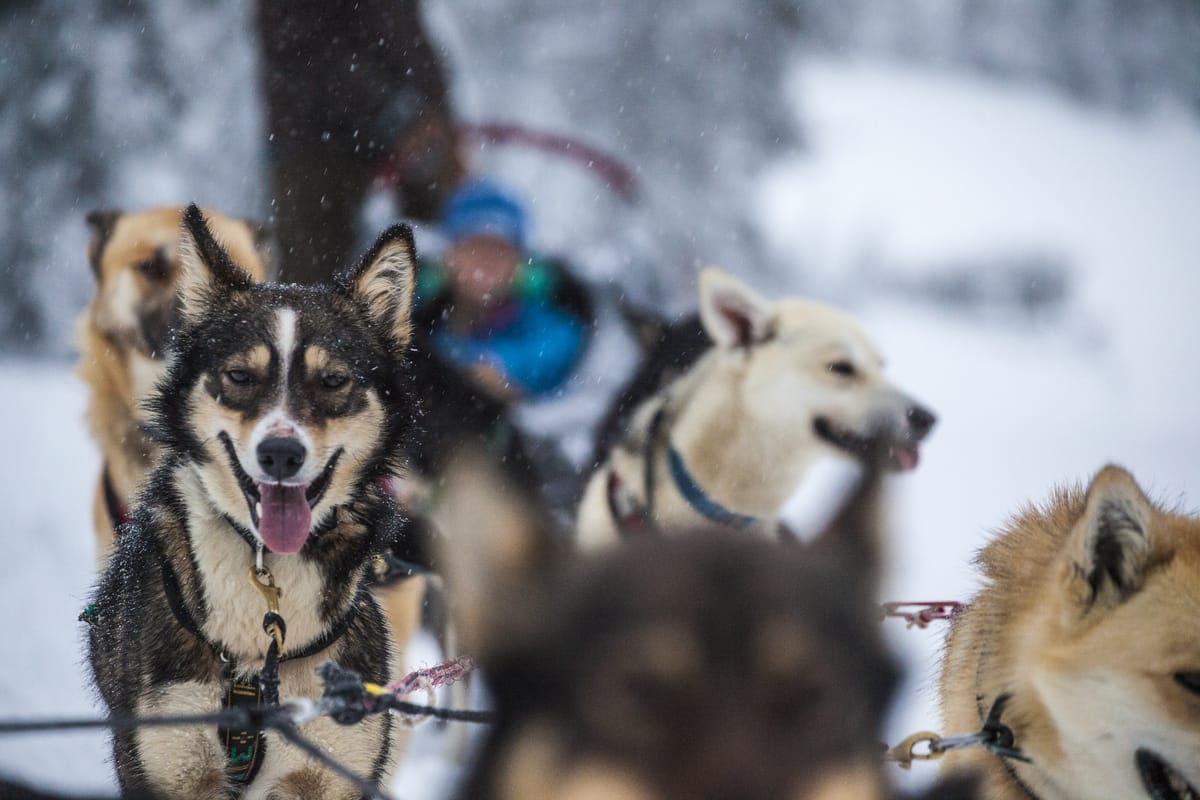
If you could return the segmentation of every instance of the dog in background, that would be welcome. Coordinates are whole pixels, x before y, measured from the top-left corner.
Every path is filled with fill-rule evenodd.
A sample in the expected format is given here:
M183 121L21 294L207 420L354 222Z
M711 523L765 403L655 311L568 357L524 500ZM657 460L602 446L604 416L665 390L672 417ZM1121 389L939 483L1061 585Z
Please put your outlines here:
M180 316L168 368L150 404L163 455L143 490L96 590L89 617L90 661L100 695L113 714L209 713L233 702L238 691L256 692L272 641L263 628L264 597L254 575L257 561L279 588L278 613L286 622L286 642L278 673L281 697L321 695L315 667L328 658L380 685L392 679L395 661L389 628L366 584L372 558L403 537L403 521L385 484L400 467L397 460L412 410L408 351L415 257L410 230L399 225L383 234L358 265L328 286L256 284L218 242L198 207L185 211L179 282ZM145 728L114 735L114 762L123 792L150 791L165 797L224 799L238 791L257 798L351 798L360 792L271 732L219 737L217 727L176 730ZM323 717L303 725L301 731L362 777L385 780L397 757L399 735L389 715L377 715L345 728Z
M941 699L946 730L953 733L976 731L999 697L1005 699L999 721L1013 732L1014 746L1032 760L1031 764L978 749L951 751L942 762L951 773L973 770L983 774L983 796L989 800L1131 800L1196 800L1200 773L1200 517L1167 510L1150 501L1129 473L1110 465L1099 472L1086 489L1059 489L1044 507L1025 507L979 555L985 585L949 632L941 676Z
M181 272L179 240L183 208L165 207L138 212L96 211L86 217L92 233L87 256L98 288L78 322L79 359L76 372L89 387L87 418L93 436L101 450L103 465L92 500L97 558L102 565L112 548L115 526L126 518L136 489L153 468L159 448L147 431L146 414L142 406L166 371L165 349L178 317L177 287ZM237 263L256 281L266 279L269 261L264 229L258 224L206 210L210 226Z
M883 427L896 432L889 459L896 470L917 467L919 445L935 424L934 414L883 378L883 362L872 342L851 318L832 307L794 298L769 303L732 276L710 267L700 275L700 321L713 346L699 356L695 333L685 326L662 344L679 350L689 367L674 380L645 397L633 412L627 430L589 481L577 518L579 544L590 547L612 544L639 530L687 531L707 527L756 529L773 538L777 533L776 515L814 461L825 454L858 459L866 448L869 431ZM643 395L657 385L655 376L642 369L626 391ZM655 357L648 363L669 366L669 359Z

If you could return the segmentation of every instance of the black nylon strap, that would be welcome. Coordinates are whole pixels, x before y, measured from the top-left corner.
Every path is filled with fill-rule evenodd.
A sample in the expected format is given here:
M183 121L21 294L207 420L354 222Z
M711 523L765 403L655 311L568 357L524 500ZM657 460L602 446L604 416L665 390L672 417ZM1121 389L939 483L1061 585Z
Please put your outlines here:
M102 490L107 513L114 528L129 521L128 509L119 497L113 485L110 472L106 463L103 469L102 476Z
M227 757L226 775L233 781L247 785L256 777L265 756L267 743L261 728L253 726L218 727L218 736L226 749ZM230 678L222 708L253 708L262 705L263 699L261 688L256 682L242 682Z
M625 482L610 463L606 489L608 507L619 534L623 537L658 533L654 520L654 498L656 483L654 453L666 414L665 402L656 411L648 427L642 449L643 473L643 503L639 505L631 494L623 491Z
M286 639L286 626L282 617L275 612L269 611L264 616L263 625L264 631L272 637L259 678L264 700L268 705L275 706L279 704L279 682L278 669L280 661L280 643ZM278 640L272 631L278 629Z
M164 593L173 614L180 625L206 644L216 653L224 659L229 660L225 649L220 642L214 642L205 636L184 602L177 577L164 557L162 564ZM365 598L369 590L363 585L344 616L330 629L298 650L288 651L279 656L279 662L309 657L318 653L335 643L346 631L358 615L360 604Z
M977 712L980 718L981 726L986 725L989 715L989 710L985 710L983 703L984 696L982 690L982 669L983 659L995 654L987 650L982 650L977 656L975 682ZM1017 773L1014 765L1006 758L996 755L1005 771L1018 789L1025 794L1028 800L1042 800ZM993 710L995 707L995 701L993 701Z
M208 646L225 662L228 684L222 709L241 708L252 709L264 705L279 705L279 664L286 660L310 657L327 648L342 636L355 619L367 589L362 585L347 611L335 626L299 650L280 654L277 642L272 636L262 672L243 681L235 679L235 664L219 643L211 641L205 636L184 602L178 579L164 555L160 554L164 592L170 608L179 624ZM267 742L260 727L251 725L232 728L218 727L218 736L225 746L227 757L226 771L231 780L248 785L257 775L265 756ZM286 635L286 624L281 616L269 611L264 616L263 625L268 634L272 625L279 626L283 639Z
M178 579L165 557L160 554L161 567L164 593L171 611L181 626L214 649L219 655L223 655L223 650L206 639L203 633L188 609L184 601Z
M649 523L653 525L654 515L654 501L656 486L655 461L655 450L666 415L666 400L655 413L649 425L643 452L644 474L644 487L645 509L644 514Z

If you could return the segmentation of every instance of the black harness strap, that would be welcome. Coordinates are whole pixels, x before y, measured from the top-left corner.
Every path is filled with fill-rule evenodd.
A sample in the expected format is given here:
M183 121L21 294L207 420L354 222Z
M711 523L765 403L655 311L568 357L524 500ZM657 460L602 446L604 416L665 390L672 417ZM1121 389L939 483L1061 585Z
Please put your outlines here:
M643 501L640 505L633 496L623 490L625 483L615 468L609 467L607 487L607 499L610 512L622 537L658 532L654 512L657 479L656 470L656 450L662 438L666 413L665 399L651 419L642 448L643 476ZM686 468L680 455L667 440L665 449L670 475L678 491L685 501L695 512L717 524L737 529L746 529L761 522L759 518L727 509L709 497ZM781 531L780 538L786 538Z
M184 603L178 579L164 558L162 565L164 593L173 614L183 627L207 645L223 660L232 663L231 658L222 645L207 638ZM298 650L291 650L279 655L279 662L310 657L326 649L338 640L346 631L357 616L360 604L370 592L364 585L359 590L348 611L334 626Z
M184 602L178 578L164 555L160 553L160 559L164 594L170 608L178 623L194 636L208 645L224 660L226 657L223 649L215 645L206 638Z
M983 703L982 682L982 663L984 658L991 655L991 652L983 651L978 654L976 665L976 698L977 710L982 726L986 726L992 716L998 717L997 704L1002 709L1007 700L1002 703L997 699L990 710L985 710ZM1009 759L998 753L994 753L1000 762L1008 776L1019 790L1030 800L1042 800L1017 773L1015 768ZM1000 697L1006 697L1003 693Z
M224 678L228 683L222 708L255 708L265 704L278 705L278 665L284 661L310 657L328 648L342 636L353 622L368 591L365 585L360 588L349 609L334 626L302 648L280 654L276 642L272 640L262 672L245 680L238 680L234 661L222 645L207 638L184 602L179 580L164 555L160 554L164 592L173 615L181 626L210 648L225 664ZM227 776L237 783L248 784L256 777L265 757L267 744L261 726L218 727L218 736L227 750ZM264 620L264 628L270 623L284 626L283 618L269 611Z
M1041 800L1040 796L1036 794L1022 778L1018 775L1014 766L1011 762L1011 759L1000 754L996 754L1003 767L1010 778L1020 791L1024 793L1029 800ZM983 716L981 709L981 719Z
M643 461L645 465L644 480L644 493L647 519L652 522L654 518L654 501L656 489L656 478L654 452L666 419L666 401L664 401L651 420L643 450Z
M223 744L227 753L226 774L234 782L248 784L255 778L265 757L266 741L261 729L255 726L239 726L235 727L218 727L218 737ZM223 709L259 707L263 702L263 693L258 681L248 682L240 681L231 676L223 704Z
M129 511L118 495L113 485L110 472L106 463L102 472L102 491L108 517L114 528L129 522Z
M615 469L609 468L606 490L608 507L620 535L624 538L657 533L657 527L654 522L654 499L656 488L654 452L666 415L665 401L655 413L650 422L642 448L644 470L643 479L643 502L639 504L634 496L625 490L626 483Z

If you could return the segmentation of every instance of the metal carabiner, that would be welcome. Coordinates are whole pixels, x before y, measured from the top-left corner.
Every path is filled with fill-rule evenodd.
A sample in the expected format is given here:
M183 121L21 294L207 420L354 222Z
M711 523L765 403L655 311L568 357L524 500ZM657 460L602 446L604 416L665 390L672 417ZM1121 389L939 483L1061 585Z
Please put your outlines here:
M278 614L280 609L279 599L282 594L282 590L276 586L275 580L270 570L264 567L260 574L253 565L249 568L248 575L249 582L260 594L266 603L268 611ZM268 583L264 584L260 578L265 578Z
M937 749L936 745L942 740L936 732L922 731L911 735L887 751L884 758L889 761L897 763L899 767L906 770L910 769L913 761L937 760L943 756L945 751ZM918 752L917 747L922 744L928 745L928 752Z

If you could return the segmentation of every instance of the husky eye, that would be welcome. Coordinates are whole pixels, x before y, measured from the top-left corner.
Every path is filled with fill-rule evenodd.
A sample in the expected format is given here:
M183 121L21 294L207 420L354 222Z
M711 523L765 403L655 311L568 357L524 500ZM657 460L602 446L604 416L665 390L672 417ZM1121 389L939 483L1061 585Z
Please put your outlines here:
M170 264L166 258L162 253L158 253L153 257L137 264L136 268L143 276L152 281L160 281L165 280L168 275Z
M1175 673L1174 678L1177 683L1186 690L1195 695L1200 695L1200 672L1193 671L1191 672L1181 672Z
M843 377L852 378L857 374L855 367L849 360L839 360L830 363L826 366L828 371Z
M323 376L321 380L322 386L328 389L336 389L341 387L346 384L349 379L347 375L339 373L328 373Z
M246 385L250 383L252 379L248 371L237 369L226 370L225 376L230 382L236 385Z

